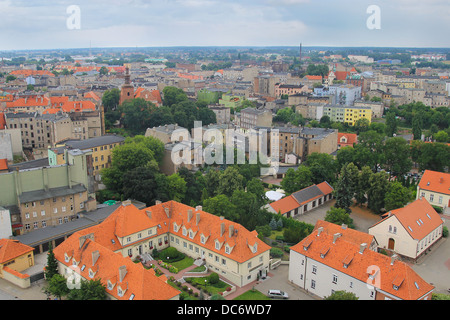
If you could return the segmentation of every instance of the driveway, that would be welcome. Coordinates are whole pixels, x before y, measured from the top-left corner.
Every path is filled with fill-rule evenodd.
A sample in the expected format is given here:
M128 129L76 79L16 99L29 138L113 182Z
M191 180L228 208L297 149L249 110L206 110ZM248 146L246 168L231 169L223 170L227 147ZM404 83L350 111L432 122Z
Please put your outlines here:
M314 298L308 295L301 290L294 286L289 283L288 279L289 265L282 264L275 269L270 271L269 277L264 280L260 281L261 282L254 287L263 294L266 294L268 290L272 289L276 289L281 290L289 294L289 300L315 300Z
M367 233L370 226L381 220L380 216L372 213L364 207L362 208L358 206L352 206L351 208L352 212L351 212L350 216L353 220L354 226L355 224L355 229ZM294 219L310 224L315 225L318 220L325 220L326 213L335 203L335 199L327 202L321 206L309 211L305 214L295 216Z
M410 264L414 271L415 271L427 282L435 286L435 293L442 293L449 294L447 290L450 289L450 242L448 238L443 238L439 244L432 247L431 250L427 255L420 259L418 263ZM450 216L444 217L444 225L450 229Z

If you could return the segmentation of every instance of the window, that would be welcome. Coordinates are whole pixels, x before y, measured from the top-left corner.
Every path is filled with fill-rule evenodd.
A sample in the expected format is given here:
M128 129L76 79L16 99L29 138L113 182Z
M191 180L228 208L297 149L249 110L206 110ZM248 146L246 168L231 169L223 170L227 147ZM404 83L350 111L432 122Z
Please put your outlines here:
M315 289L316 282L314 281L316 280L311 280L311 288L314 289Z
M430 202L433 202L434 200L434 194L430 194Z
M317 267L318 266L314 265L312 267L312 273L315 274L317 273Z
M58 209L56 208L54 208L53 211L54 214L57 214L58 213Z
M64 205L62 208L62 212L66 212L66 207Z
M333 274L332 281L332 283L337 284L338 277L336 276L338 275Z

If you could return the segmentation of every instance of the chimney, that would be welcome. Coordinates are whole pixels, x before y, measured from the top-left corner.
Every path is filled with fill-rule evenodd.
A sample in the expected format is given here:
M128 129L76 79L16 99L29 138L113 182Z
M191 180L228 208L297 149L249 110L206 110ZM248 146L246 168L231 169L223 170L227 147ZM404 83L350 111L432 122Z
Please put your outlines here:
M389 264L393 265L396 260L397 260L398 256L397 254L393 254L391 257L391 263Z
M122 206L127 206L131 205L131 200L127 200L122 202Z
M234 227L235 226L231 225L229 227L229 237L231 238L233 236L234 232Z
M362 243L360 246L360 248L359 253L362 254L363 254L364 250L367 248L367 244L366 243Z
M337 242L335 241L343 234L337 233L335 235L334 233L333 239L333 243Z
M160 200L156 200L155 203L155 205L158 205L162 203Z
M223 223L221 223L220 228L220 236L222 237L225 231L225 224Z
M193 212L190 208L187 213L188 215L187 220L188 218L188 222L190 222L191 218L192 220L193 214Z
M347 229L348 226L346 224L342 224L342 229L345 229L343 230Z
M202 211L202 206L200 205L198 206L196 206L195 210L198 211Z
M200 212L196 213L196 225L198 225L200 220L200 213L198 213Z
M317 236L321 236L320 235L323 231L323 227L319 227L318 229L318 233Z
M92 253L92 265L96 265L95 264L97 261L99 257L99 251L97 250L93 252Z
M119 282L122 282L127 272L126 266L125 265L120 267L119 268Z
M146 212L147 215L151 220L152 216L152 212L149 210L144 211Z

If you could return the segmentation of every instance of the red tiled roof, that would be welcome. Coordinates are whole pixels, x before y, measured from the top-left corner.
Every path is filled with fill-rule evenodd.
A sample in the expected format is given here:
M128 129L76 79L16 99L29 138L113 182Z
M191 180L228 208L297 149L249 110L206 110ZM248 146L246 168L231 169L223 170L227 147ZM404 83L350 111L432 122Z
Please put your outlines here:
M446 173L428 170L425 170L419 183L419 187L420 189L432 191L448 195L450 195L450 174Z
M434 287L421 278L414 270L405 263L397 260L391 265L391 258L387 256L374 251L365 249L361 255L359 246L340 237L333 244L333 235L322 232L318 237L318 230L316 230L300 242L290 248L293 251L306 256L311 259L324 264L333 269L350 276L363 282L369 282L369 275L368 271L375 266L379 270L376 279L379 281L370 283L378 291L392 295L400 299L407 300L415 300L419 299L433 291ZM327 253L323 258L320 254L326 246L329 249ZM398 289L394 289L394 284L399 285ZM344 262L350 263L344 268ZM403 278L403 282L398 280ZM305 245L308 249L304 250Z
M8 164L7 159L0 159L0 170L8 170Z
M126 265L127 271L126 281L130 289L128 295L120 299L128 299L131 293L135 294L135 299L169 299L179 293L165 287L164 283L157 282L151 270L144 270L140 264L135 264L127 257L115 252L121 252L128 246L135 245L139 242L121 245L120 240L124 237L138 233L147 229L156 227L156 232L151 235L143 235L141 242L158 239L161 235L170 233L194 243L198 243L201 247L226 256L233 260L241 263L249 260L271 249L269 246L257 238L257 233L249 231L239 224L174 201L169 201L140 210L132 205L122 205L100 224L79 231L70 237L54 249L55 257L67 266L71 265L71 261L65 262L65 253L88 264L92 265L90 252L99 251L101 257L98 261L97 273L95 277L101 278L104 282L111 278L113 283L117 283L117 270L122 265ZM80 248L79 241L80 237L92 234L92 240L85 240L86 244ZM218 240L222 245L218 250L215 245ZM226 246L232 249L229 253L225 253ZM82 277L87 278L87 266ZM201 242L201 235L205 236L205 242ZM174 228L175 225L179 227L176 232ZM184 227L188 231L183 234ZM251 251L256 246L256 252Z
M383 221L395 216L412 238L420 240L426 237L440 225L444 223L443 222L439 215L435 210L428 202L425 198L420 198L402 208L391 210L383 220L379 221L376 225Z
M344 145L346 146L348 145L353 146L354 143L357 143L357 138L358 138L357 134L347 133L338 133L338 144ZM347 142L341 142L341 140L343 137L347 139Z
M367 233L363 232L353 229L347 227L343 228L343 226L322 220L318 220L315 225L314 230L316 230L321 227L323 228L323 232L333 236L338 233L341 234L342 239L352 243L358 246L362 243L367 243L369 247L374 240L374 236Z
M5 239L0 239L0 264L2 264L16 258L33 251L34 249L31 247L27 245L21 243L17 240Z
M277 213L284 214L299 207L299 204L292 195L290 195L283 198L281 199L271 203L270 205Z
M83 278L88 279L100 280L107 287L106 292L120 300L168 300L173 298L181 293L166 282L167 278L163 277L157 277L153 269L146 269L140 264L134 263L131 259L123 257L120 253L115 253L99 244L96 238L94 241L86 239L80 249L80 233L75 233L54 249L55 258L60 262L70 268L73 264L73 258L78 264L76 270ZM120 268L125 268L124 276L120 280ZM124 292L123 296L119 296L118 291L119 285ZM92 260L96 252L98 256L96 261ZM114 287L108 289L108 280ZM94 274L92 279L89 273L89 270ZM66 253L70 260L66 261Z
M322 192L325 195L331 194L333 192L333 188L325 181L317 185L317 186Z
M17 70L10 72L11 75L18 76L22 76L26 77L31 76L35 76L46 75L54 77L55 76L52 72L45 70L36 70L28 69L25 69L21 70Z

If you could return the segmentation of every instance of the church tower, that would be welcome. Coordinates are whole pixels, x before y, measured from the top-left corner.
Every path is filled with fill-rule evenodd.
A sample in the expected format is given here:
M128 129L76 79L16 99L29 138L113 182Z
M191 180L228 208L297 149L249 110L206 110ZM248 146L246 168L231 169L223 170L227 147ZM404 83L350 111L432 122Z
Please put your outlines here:
M121 104L126 101L134 98L134 88L131 84L131 77L129 68L127 65L125 75L125 84L122 86L121 91L120 101L119 103Z

